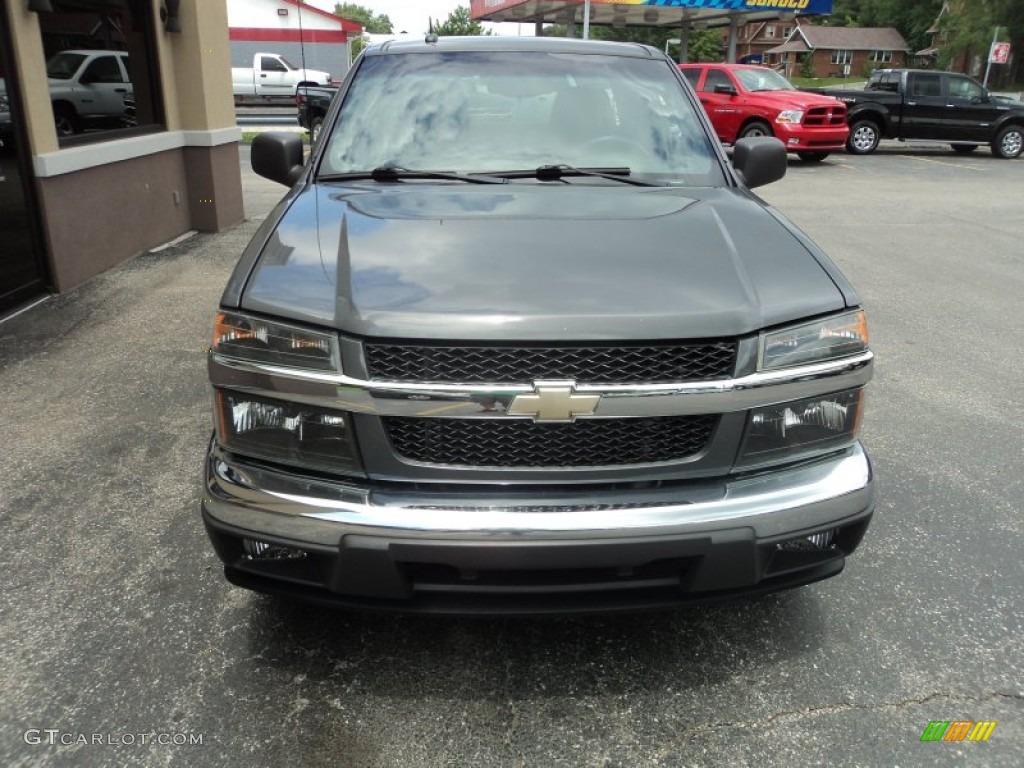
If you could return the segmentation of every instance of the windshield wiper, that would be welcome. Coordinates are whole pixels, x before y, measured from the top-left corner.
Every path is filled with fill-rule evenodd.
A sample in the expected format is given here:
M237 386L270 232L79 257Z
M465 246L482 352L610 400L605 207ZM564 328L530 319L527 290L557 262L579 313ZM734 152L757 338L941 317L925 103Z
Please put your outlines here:
M636 186L663 186L659 183L630 178L631 169L627 167L589 168L579 168L564 164L544 165L532 170L522 170L490 172L489 176L507 179L528 178L535 178L542 181L553 181L560 180L566 177L596 177Z
M357 171L322 175L317 177L317 181L327 181L372 180L376 182L396 182L407 179L433 179L450 180L476 184L502 184L507 183L507 179L484 175L466 175L443 171L413 170L398 166L389 165L377 167L369 171Z

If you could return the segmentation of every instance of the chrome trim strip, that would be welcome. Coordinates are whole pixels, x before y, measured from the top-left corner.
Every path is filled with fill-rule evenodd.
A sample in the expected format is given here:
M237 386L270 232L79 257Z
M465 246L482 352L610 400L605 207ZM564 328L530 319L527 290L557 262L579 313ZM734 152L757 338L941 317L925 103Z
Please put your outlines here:
M308 371L233 359L215 353L210 356L209 369L211 384L267 397L274 397L366 414L447 418L507 418L508 406L517 395L534 393L533 385L407 383L356 379L342 374ZM575 393L601 396L601 400L594 414L577 416L581 419L715 414L733 412L864 386L872 378L874 354L869 350L852 357L790 368L757 372L735 379L701 382L637 385L576 384Z
M644 491L611 493L591 510L548 512L553 500L535 495L516 498L512 489L507 506L480 510L481 496L466 495L466 509L451 502L439 504L426 493L380 493L349 484L306 480L274 471L233 464L215 447L208 458L204 507L214 520L256 532L289 532L292 537L312 536L316 540L334 544L347 532L412 535L425 534L544 536L590 532L594 536L630 533L661 532L753 524L761 535L787 532L763 517L793 512L787 524L797 530L860 513L871 506L873 495L871 466L862 447L858 442L844 452L811 464L688 489L683 487L670 493L673 498L645 496L649 504L609 510L613 496L633 503L645 499ZM798 514L815 508L815 514ZM522 511L534 505L538 511Z

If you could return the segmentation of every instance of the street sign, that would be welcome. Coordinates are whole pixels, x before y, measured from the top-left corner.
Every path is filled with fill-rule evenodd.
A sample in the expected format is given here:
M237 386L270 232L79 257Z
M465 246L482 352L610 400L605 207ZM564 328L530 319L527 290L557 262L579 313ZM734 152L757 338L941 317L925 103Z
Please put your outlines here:
M991 47L989 61L990 63L1005 64L1008 62L1011 47L1010 43L1006 43L994 42Z

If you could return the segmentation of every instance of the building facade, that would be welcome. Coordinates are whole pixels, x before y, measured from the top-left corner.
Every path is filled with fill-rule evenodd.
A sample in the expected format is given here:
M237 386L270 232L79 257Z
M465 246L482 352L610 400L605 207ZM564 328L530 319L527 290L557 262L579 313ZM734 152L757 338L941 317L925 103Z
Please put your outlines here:
M198 0L13 0L0 5L0 234L0 313L47 293L65 291L134 256L192 230L218 231L243 220L238 146L231 86L226 5Z
M319 70L329 72L335 81L340 81L348 70L351 58L350 40L363 32L361 25L320 10L299 0L227 0L231 58L233 67L251 67L256 53L274 53L282 55L298 68Z

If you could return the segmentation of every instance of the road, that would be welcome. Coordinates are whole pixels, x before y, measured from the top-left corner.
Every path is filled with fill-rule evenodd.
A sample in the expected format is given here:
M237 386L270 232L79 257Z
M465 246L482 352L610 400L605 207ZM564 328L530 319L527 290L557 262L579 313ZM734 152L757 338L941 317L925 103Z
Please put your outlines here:
M1024 366L1021 298L1024 294L1024 162L888 147L870 157L833 156L818 166L793 161L786 179L758 191L824 246L858 287L869 314L878 361L863 434L875 461L881 502L862 547L838 578L775 596L654 615L509 621L392 617L331 612L251 595L225 584L197 517L200 460L211 421L204 365L213 308L237 255L282 190L245 174L249 222L223 235L200 235L176 248L143 256L0 326L0 383L7 405L0 427L0 561L2 565L0 765L366 766L955 765L1018 766L1024 750L1024 535ZM996 720L997 727L985 744L920 743L929 720ZM174 745L180 733L202 745Z

